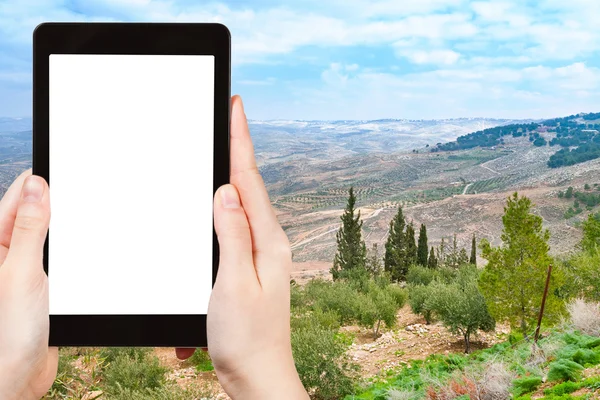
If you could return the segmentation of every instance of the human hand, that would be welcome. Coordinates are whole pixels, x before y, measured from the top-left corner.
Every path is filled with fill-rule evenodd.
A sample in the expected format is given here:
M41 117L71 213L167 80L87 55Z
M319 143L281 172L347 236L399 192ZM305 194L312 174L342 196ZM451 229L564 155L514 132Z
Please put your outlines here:
M309 399L300 381L293 360L290 338L290 288L291 252L288 239L278 222L273 210L265 187L256 165L253 148L241 99L235 95L232 100L231 135L230 146L231 162L230 185L225 185L218 190L214 199L214 222L220 248L220 263L216 281L212 292L207 319L208 349L219 380L225 391L234 399ZM184 359L192 355L194 349L177 349L178 358Z
M40 177L31 175L30 169L19 176L7 191L0 203L0 400L18 400L38 399L47 392L56 377L58 360L58 349L48 347L49 328L48 289L47 277L43 269L43 248L49 224L50 212L48 184Z

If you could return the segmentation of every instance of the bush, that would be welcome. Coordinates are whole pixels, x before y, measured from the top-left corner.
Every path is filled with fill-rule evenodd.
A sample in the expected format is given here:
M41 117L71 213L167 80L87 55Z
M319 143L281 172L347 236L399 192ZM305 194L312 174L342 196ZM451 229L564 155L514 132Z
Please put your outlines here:
M142 356L136 354L132 357L125 354L121 354L116 356L115 360L108 364L104 372L105 383L109 393L118 393L121 389L126 389L135 391L149 389L155 389L161 387L165 381L166 368L161 366L157 357L148 355Z
M600 304L598 303L587 302L582 299L576 299L568 305L568 310L573 324L575 328L585 334L593 336L600 336Z
M346 355L347 346L342 339L338 338L334 331L317 326L310 326L302 329L293 330L291 336L293 353L297 371L304 386L308 391L313 393L312 398L322 400L343 398L343 396L352 393L353 383L356 367L350 363Z
M431 295L431 291L429 286L419 285L409 285L409 304L413 313L418 315L422 315L425 319L427 324L431 324L433 321L433 311L427 307L427 301Z
M200 349L196 349L194 353L188 360L191 364L195 366L197 371L210 371L214 370L210 357L207 351L204 351Z
M111 363L115 361L118 357L123 356L133 359L137 357L139 358L143 358L147 356L152 352L151 348L135 347L105 347L100 350L99 356L104 359L106 363Z
M580 379L582 370L585 369L581 365L573 361L564 359L560 359L549 364L548 381L554 381L569 380L576 381Z
M155 389L148 388L137 390L119 388L112 394L107 397L103 396L100 399L115 400L201 400L210 400L217 399L217 392L208 385L204 386L191 386L184 389L175 384Z
M589 302L600 302L600 251L582 251L572 256L564 262L561 269L565 271L566 279L566 283L561 290L565 292L563 296L569 298L581 298Z
M343 325L357 320L360 314L359 307L360 309L359 298L357 291L344 281L338 281L325 287L318 288L318 297L314 301L314 308L319 308L324 311L334 311L340 316L340 324ZM315 295L313 287L311 296Z
M330 310L324 311L319 308L317 308L312 311L307 311L300 315L293 314L291 317L291 323L290 323L292 331L294 330L308 328L312 326L316 326L337 331L340 326L340 318L337 312Z
M441 320L446 327L453 333L462 335L465 342L465 352L470 353L470 336L479 330L492 331L495 327L495 321L489 314L485 299L480 292L477 284L478 272L475 266L462 266L459 271L455 283L445 284L438 282L429 285L429 296L425 303L425 307L433 311Z
M551 388L544 390L544 395L551 395L560 396L571 393L575 392L581 388L581 384L570 381L566 381Z
M62 348L59 354L57 376L47 396L51 398L64 398L69 394L70 388L72 388L75 382L80 381L80 379L76 369L73 364L73 355L65 353Z
M529 377L525 377L517 379L513 381L513 393L516 398L523 395L534 391L540 386L542 382L542 378L538 376L531 376Z
M385 287L386 291L391 295L395 302L398 308L401 308L406 304L408 297L407 291L398 285L396 284L391 284Z
M372 282L369 286L367 294L358 296L359 312L359 323L361 326L373 329L374 338L378 337L381 321L389 328L395 325L396 319L396 314L399 308L397 301L392 294L389 287L381 288Z
M439 275L436 269L434 269L417 265L412 265L408 270L406 280L407 284L418 285L428 285L434 281Z

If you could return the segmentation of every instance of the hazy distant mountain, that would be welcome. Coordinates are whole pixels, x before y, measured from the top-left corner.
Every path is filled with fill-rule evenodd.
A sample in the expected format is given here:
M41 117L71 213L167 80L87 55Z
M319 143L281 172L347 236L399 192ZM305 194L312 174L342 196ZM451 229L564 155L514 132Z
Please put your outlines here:
M330 160L352 155L378 152L389 153L410 151L456 140L458 136L483 129L518 122L514 120L477 118L461 118L441 120L394 120L390 119L367 121L350 120L346 121L250 121L250 129L260 163L269 163L303 158Z
M22 118L16 118L0 117L0 134L5 133L13 133L27 131L31 131L32 127L32 118L28 117Z

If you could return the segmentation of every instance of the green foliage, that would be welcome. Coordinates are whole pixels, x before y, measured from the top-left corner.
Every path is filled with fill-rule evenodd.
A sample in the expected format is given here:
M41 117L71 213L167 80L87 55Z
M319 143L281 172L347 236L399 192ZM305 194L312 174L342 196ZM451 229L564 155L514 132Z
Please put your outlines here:
M407 254L407 246L406 235L404 231L406 223L401 206L395 216L390 223L389 234L386 243L385 248L384 265L385 271L389 272L393 281L401 281L405 279L409 264L406 264Z
M503 245L494 249L486 239L481 241L482 256L488 260L479 281L479 287L486 300L490 312L496 320L508 320L514 328L519 328L525 336L530 332L535 323L540 307L547 275L547 269L552 260L548 254L549 248L548 241L551 234L542 228L542 218L531 212L532 204L529 198L515 194L508 198L504 209L502 239ZM552 277L550 291L546 302L545 321L549 323L558 320L564 310L564 303L555 295L555 289L559 287L560 271L556 268Z
M565 284L560 288L564 298L575 298L579 297L591 302L600 302L600 251L593 252L580 252L573 255L564 262L561 267L565 274Z
M118 393L120 389L128 389L136 391L148 389L153 389L161 387L165 382L165 374L168 370L160 364L158 358L154 356L135 354L131 357L126 354L116 355L116 357L112 362L108 363L104 373L104 380L108 393Z
M434 247L431 247L430 254L429 252L428 265L427 263L428 268L434 269L438 267L438 261L435 254L435 250Z
M573 149L563 148L551 156L548 162L548 166L551 168L557 168L563 166L567 166L595 159L600 157L600 145L593 143L585 143Z
M382 260L380 256L377 243L374 243L371 250L368 253L366 261L366 269L369 275L373 277L379 276L384 272L383 267Z
M73 364L74 357L61 349L59 354L57 375L55 380L47 395L49 398L65 398L69 393L70 389L76 381L80 380L76 370Z
M362 221L360 221L360 210L355 217L355 205L356 199L352 186L349 191L349 196L346 208L341 218L342 225L336 235L337 245L337 251L334 258L333 266L331 270L334 280L338 278L341 271L345 271L357 268L364 268L366 261L366 248L365 243L362 239Z
M477 251L476 238L474 233L472 239L471 254L469 259L469 263L475 265L477 264L477 258L476 253L477 255Z
M597 251L600 247L600 213L598 214L590 214L587 220L584 221L583 226L583 233L584 233L581 245L582 248L587 251L592 251L599 252Z
M406 231L404 236L406 243L406 248L404 261L404 265L412 265L417 263L417 246L415 240L415 232L413 223L412 222L406 226Z
M214 370L210 357L207 351L204 351L198 348L194 353L188 360L190 363L196 367L197 371L210 371Z
M417 249L417 264L418 264L424 267L428 265L428 250L429 252L427 233L425 224L421 224L419 232L418 244Z
M467 265L460 269L455 282L450 284L436 282L429 286L430 296L426 302L425 308L433 311L448 329L453 333L460 333L465 341L465 352L470 353L470 336L478 330L489 331L495 329L495 321L489 314L486 303L477 286L478 272L475 266Z
M429 268L427 268L417 265L409 267L406 279L407 284L420 285L428 285L434 281L439 275L439 271Z
M398 308L402 308L406 303L408 298L408 294L406 290L398 285L394 284L392 284L386 287L387 291L394 300Z
M321 291L314 302L314 307L326 311L332 311L339 315L341 326L357 320L358 315L360 315L360 299L357 295L357 291L345 281L337 281L332 284L328 284L325 290Z
M513 393L516 398L523 395L534 391L540 386L542 382L542 378L538 376L530 376L526 377L520 378L513 381Z
M139 389L139 390L119 388L113 393L108 396L103 396L99 399L116 400L179 400L202 399L208 400L217 398L217 392L208 385L204 386L193 385L183 389L176 383L171 385L153 389L147 388Z
M338 399L352 392L353 388L352 380L357 368L351 364L347 358L346 353L347 345L335 334L334 330L328 329L318 326L310 326L305 328L293 330L291 334L292 347L296 368L303 384L306 389L313 392L313 399Z
M136 358L136 357L141 359L151 354L151 348L143 347L105 347L100 350L99 356L104 359L106 363L111 363L115 361L118 357L123 356L130 358Z
M382 288L371 282L367 294L358 296L359 312L358 322L361 326L373 329L374 338L378 336L381 323L382 321L389 328L395 325L396 319L396 314L399 308L398 302L402 301L397 297L401 294L395 289L389 289L394 286L390 285Z
M430 286L420 285L409 285L409 304L413 313L421 315L425 318L427 324L431 324L433 321L433 310L429 308L429 304L427 304L427 301L430 297L432 293Z
M549 364L548 381L554 381L569 380L576 381L580 379L582 370L585 369L581 365L573 361L565 359L560 359Z

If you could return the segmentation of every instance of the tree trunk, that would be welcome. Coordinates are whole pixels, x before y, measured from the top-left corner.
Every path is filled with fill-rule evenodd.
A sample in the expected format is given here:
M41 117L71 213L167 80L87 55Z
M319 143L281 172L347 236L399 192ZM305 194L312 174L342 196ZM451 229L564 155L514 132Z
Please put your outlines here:
M378 333L380 328L381 319L380 321L379 319L376 325L376 329L374 329L374 338L376 339L378 337Z
M470 353L470 332L466 331L463 335L464 335L465 345L465 353L468 354Z

